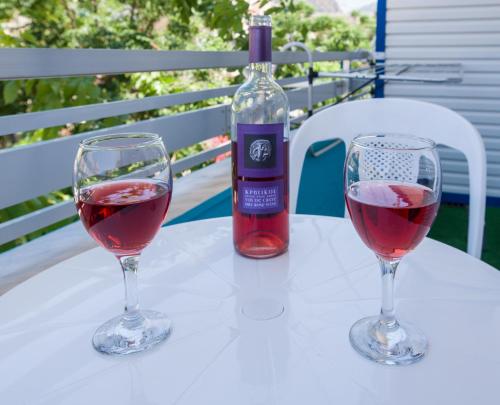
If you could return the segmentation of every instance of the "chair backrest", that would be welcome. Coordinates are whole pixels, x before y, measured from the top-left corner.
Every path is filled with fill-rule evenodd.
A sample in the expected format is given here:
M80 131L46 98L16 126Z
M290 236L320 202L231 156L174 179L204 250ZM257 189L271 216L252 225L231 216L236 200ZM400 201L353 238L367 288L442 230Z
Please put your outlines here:
M404 133L432 139L438 144L448 146L463 152L467 160L469 175L469 191L470 197L467 252L476 257L481 257L484 226L486 191L486 157L484 144L480 135L473 125L460 115L449 109L435 104L414 100L398 98L380 98L342 103L324 110L306 120L291 139L290 152L290 203L291 213L296 211L300 179L306 153L309 147L316 142L340 138L348 147L353 138L360 134L380 132Z

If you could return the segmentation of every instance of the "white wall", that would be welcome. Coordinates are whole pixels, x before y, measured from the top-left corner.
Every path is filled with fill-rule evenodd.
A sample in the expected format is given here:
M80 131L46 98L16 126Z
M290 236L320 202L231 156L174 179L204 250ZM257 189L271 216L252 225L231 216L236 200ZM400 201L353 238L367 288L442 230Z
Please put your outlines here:
M482 135L487 149L488 165L488 196L500 197L500 0L387 0L386 52L386 62L391 63L463 63L464 78L462 83L445 85L389 83L385 86L385 97L408 97L438 103L457 111L472 122ZM460 155L453 151L447 150L442 152L443 166L445 177L445 191L459 193L468 193L468 180L467 169Z

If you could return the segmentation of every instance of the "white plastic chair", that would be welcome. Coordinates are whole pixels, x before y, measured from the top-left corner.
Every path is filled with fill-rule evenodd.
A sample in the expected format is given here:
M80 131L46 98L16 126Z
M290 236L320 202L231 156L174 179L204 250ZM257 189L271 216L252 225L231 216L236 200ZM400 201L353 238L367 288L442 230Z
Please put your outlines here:
M435 104L414 100L398 98L384 98L364 100L342 103L320 112L305 121L291 139L290 152L290 198L291 212L296 212L300 179L306 153L309 147L316 142L335 139L341 139L348 147L353 138L362 133L404 133L432 139L438 144L448 146L463 152L467 160L469 173L469 190L470 198L467 252L480 259L482 248L485 212L486 188L486 157L484 145L481 136L472 124L460 115L449 109Z

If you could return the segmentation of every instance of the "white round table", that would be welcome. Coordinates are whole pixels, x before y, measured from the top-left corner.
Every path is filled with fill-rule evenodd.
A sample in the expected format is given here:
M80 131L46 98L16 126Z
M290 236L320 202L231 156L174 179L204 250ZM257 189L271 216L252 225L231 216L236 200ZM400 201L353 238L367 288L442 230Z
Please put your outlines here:
M166 312L174 322L174 332L167 341L150 351L123 357L111 357L97 353L91 346L91 336L99 325L122 311L123 299L122 276L116 259L99 247L61 263L18 286L0 298L0 403L5 404L101 404L258 405L387 404L498 404L500 400L500 272L466 254L437 242L427 239L402 262L397 276L396 291L398 316L421 327L430 340L430 351L420 363L403 367L382 366L365 360L351 348L348 339L349 328L359 318L378 313L380 292L379 272L373 254L361 243L348 220L313 216L292 216L290 252L277 258L259 261L242 258L233 252L231 219L227 218L187 223L162 229L150 247L144 252L140 274L141 306ZM282 301L286 311L277 318L267 321L252 320L241 314L241 305L257 295Z

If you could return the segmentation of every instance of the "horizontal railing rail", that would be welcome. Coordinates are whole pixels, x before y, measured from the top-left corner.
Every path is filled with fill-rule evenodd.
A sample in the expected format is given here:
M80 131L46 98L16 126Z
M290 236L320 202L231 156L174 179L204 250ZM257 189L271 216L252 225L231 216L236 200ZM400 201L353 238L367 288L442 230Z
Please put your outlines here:
M210 138L230 131L230 109L228 105L221 105L210 107L163 117L140 121L135 123L105 128L47 141L39 142L24 146L0 150L0 189L17 191L13 193L5 193L0 196L0 209L69 186L72 181L72 166L78 145L82 140L94 136L120 132L155 132L161 135L170 151L174 151L192 145ZM313 99L315 103L335 97L345 92L346 82L338 81L327 83L319 84L314 87ZM295 109L302 107L307 104L307 88L292 90L288 92L291 108Z
M7 79L11 80L31 78L85 76L98 74L107 75L141 72L166 71L198 69L228 68L244 66L248 64L248 52L165 51L143 50L72 49L1 49L0 54L0 79ZM354 52L313 52L313 60L317 62L322 61L349 60L363 60L369 58L370 54L367 50ZM303 52L273 52L273 64L290 64L307 62L307 55Z
M162 136L170 152L193 145L218 135L230 133L230 107L227 103L215 106L76 134L71 136L0 150L0 189L10 191L0 195L0 209L70 186L72 182L72 166L79 142L91 136L120 132L155 132ZM247 52L190 52L102 50L36 49L0 49L0 79L14 79L105 74L118 74L136 72L234 67L247 65ZM215 98L233 95L238 86L227 86L218 88L131 100L127 100L6 116L0 117L0 136L32 130L153 110ZM75 209L72 201L66 201L0 224L0 244L4 243L74 215ZM230 143L225 143L216 147L184 158L173 163L173 170L176 174L214 158L230 150ZM315 82L313 89L313 104L343 95L349 91L349 82L345 80ZM306 107L308 103L308 88L299 84L307 84L307 77L294 77L280 80L282 86L292 86L287 91L292 110ZM367 51L314 53L314 61L365 60L371 55ZM275 52L272 60L278 64L307 62L306 54L302 52Z
M201 101L209 99L233 95L239 86L234 85L223 87L197 91L171 94L163 96L156 96L133 100L126 100L55 109L46 111L10 115L0 117L0 136L6 135L18 132L27 131L86 121L99 120L105 118L153 110ZM283 86L305 81L307 77L294 77L277 81Z

